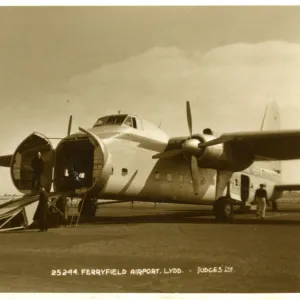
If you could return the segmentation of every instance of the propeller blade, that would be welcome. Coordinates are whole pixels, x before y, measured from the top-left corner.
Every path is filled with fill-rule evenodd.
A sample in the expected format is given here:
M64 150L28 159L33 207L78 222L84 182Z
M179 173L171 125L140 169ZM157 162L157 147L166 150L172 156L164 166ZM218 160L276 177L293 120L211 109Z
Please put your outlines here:
M174 149L176 150L171 150L164 152L159 153L152 156L153 159L163 159L172 157L176 156L180 154L182 154L183 150L181 149Z
M187 119L188 125L190 136L191 138L192 134L192 118L190 104L188 100L186 103L186 107Z
M68 129L67 136L69 136L71 132L72 124L72 115L70 115L68 126Z
M193 187L195 195L197 195L199 194L200 186L200 176L198 168L197 158L194 156L192 156L191 159L191 174L193 185Z

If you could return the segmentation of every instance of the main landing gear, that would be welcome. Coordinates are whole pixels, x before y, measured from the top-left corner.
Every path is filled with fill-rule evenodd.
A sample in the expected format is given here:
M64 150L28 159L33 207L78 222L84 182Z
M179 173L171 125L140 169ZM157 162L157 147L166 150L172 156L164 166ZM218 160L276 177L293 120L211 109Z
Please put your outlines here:
M226 222L232 221L234 213L233 208L233 200L227 197L220 197L220 198L216 200L213 206L213 210L217 221Z

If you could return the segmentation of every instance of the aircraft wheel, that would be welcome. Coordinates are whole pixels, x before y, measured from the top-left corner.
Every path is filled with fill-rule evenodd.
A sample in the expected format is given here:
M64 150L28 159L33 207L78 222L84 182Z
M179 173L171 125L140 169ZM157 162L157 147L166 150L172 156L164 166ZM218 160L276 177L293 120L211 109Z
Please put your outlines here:
M222 197L217 200L216 201L214 205L214 212L216 219L217 220L223 222L227 222L232 220L234 214L232 202L228 198L224 197Z

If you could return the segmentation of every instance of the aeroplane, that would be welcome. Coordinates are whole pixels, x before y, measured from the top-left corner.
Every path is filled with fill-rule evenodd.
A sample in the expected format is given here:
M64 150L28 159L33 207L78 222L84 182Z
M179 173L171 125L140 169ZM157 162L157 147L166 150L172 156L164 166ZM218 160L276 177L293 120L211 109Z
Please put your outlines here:
M67 136L61 139L55 149L49 138L35 131L21 142L13 154L0 157L0 166L9 167L13 184L22 193L29 196L31 192L32 170L29 164L37 152L41 152L45 165L42 182L48 192L83 197L88 204L94 198L104 200L157 202L208 205L212 206L216 219L222 221L231 220L234 214L233 205L249 206L253 200L255 191L261 183L265 184L269 198L273 197L285 189L300 189L300 185L281 185L281 160L300 159L300 130L280 130L279 110L276 102L269 103L264 115L260 131L250 131L219 134L215 134L212 129L206 128L200 133L193 133L191 106L188 100L186 106L187 120L189 135L179 137L170 137L154 124L136 115L122 113L100 117L90 129L79 128L78 132L71 134L72 116L70 118ZM75 184L68 173L70 162L75 166L80 180Z

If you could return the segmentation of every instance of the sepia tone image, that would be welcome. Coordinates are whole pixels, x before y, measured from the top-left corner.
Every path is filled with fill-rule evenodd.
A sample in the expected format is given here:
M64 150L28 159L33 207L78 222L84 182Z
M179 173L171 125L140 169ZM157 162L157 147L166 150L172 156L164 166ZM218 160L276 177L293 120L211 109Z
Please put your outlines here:
M220 7L0 7L0 261L0 292L139 293L299 293L300 247L300 82L300 7Z

